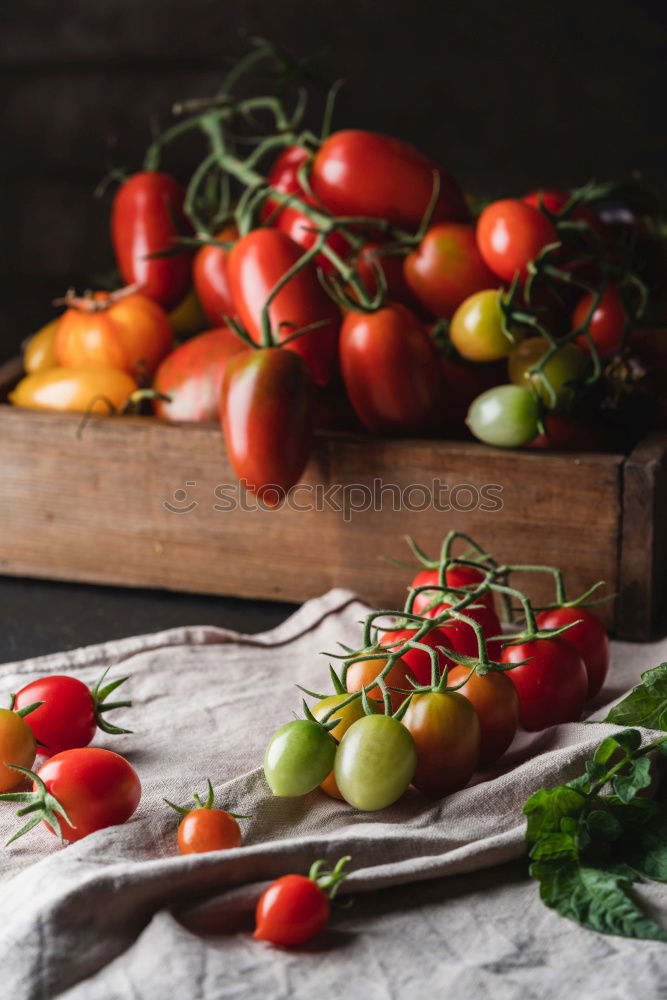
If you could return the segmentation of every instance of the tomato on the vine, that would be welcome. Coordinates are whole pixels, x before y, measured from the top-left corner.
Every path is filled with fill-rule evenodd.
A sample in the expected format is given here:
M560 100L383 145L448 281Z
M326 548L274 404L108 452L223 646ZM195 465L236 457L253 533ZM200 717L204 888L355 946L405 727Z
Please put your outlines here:
M346 687L348 692L359 691L373 683L387 664L387 658L380 657L356 661L349 666L346 676ZM415 675L404 659L400 657L394 663L384 679L387 688L395 688L410 691L412 687L410 681ZM393 711L397 709L405 699L406 695L399 690L390 690L389 694ZM374 701L382 701L382 694L379 686L372 689L369 695Z
M312 709L313 715L319 722L332 708L336 708L334 719L338 720L337 724L330 732L332 737L339 741L350 726L365 715L364 707L361 697L339 708L340 703L347 700L349 694L345 693L331 695L320 700ZM333 798L344 800L337 786L333 769L320 784L320 788ZM362 685L373 682L373 676L368 681L362 680L360 687L351 687L348 676L347 691L360 690ZM369 701L372 706L375 698L379 697L379 692L376 688L370 695ZM400 678L400 685L405 687L405 678ZM371 661L377 663L380 661Z
M314 426L314 385L301 356L279 347L244 351L229 360L224 370L221 393L220 416L229 458L237 477L268 506L277 506L300 477L309 458Z
M225 317L230 317L236 314L231 292L228 272L229 250L214 244L205 244L197 252L194 258L192 267L194 287L207 319L212 326L221 326L225 321ZM238 238L238 228L234 225L229 225L214 235L216 240L226 243L235 242Z
M388 715L367 715L353 724L343 736L335 756L334 772L337 785L346 802L363 811L375 811L391 805L405 793L412 779L417 763L417 753L414 739L402 722Z
M426 233L418 247L405 258L404 271L408 285L423 304L435 317L451 317L462 302L474 293L497 286L497 277L486 265L478 249L474 226L448 222L432 226Z
M538 432L538 407L537 400L529 390L523 387L512 385L501 385L482 393L472 404L469 410L466 422L472 433L485 444L501 447L518 448L533 440Z
M306 148L294 145L284 149L277 158L271 167L267 176L267 183L273 190L286 195L300 195L304 193L299 178L299 173L302 165L306 163L310 156L309 152ZM281 204L274 198L269 197L265 201L260 212L261 222L275 221Z
M359 275L370 297L377 295L378 289L377 269L381 271L386 285L386 299L392 302L396 302L413 309L418 303L414 294L406 281L404 273L404 255L391 251L390 245L377 239L365 242L354 256L351 262Z
M458 692L470 701L478 716L480 727L480 764L489 764L501 757L514 738L519 720L519 701L516 689L506 674L492 669L482 676L474 672L463 686L458 688ZM451 669L448 676L448 685L453 686L460 684L470 673L470 667L459 665Z
M200 334L180 345L161 362L153 381L153 389L170 399L156 398L153 402L154 413L159 417L173 421L190 421L199 422L216 420L219 412L222 380L227 363L236 355L247 350L247 344L228 327L220 327Z
M508 671L508 675L517 690L521 722L525 728L533 730L543 729L560 723L577 721L580 717L588 691L588 677L585 665L577 649L564 638L559 636L550 639L538 638L506 646L501 654L501 662L505 664L518 664L525 660L529 661Z
M340 339L340 363L348 395L360 420L371 433L392 434L433 431L443 419L444 404L441 395L442 378L437 352L433 343L415 316L405 307L393 303L370 313L350 311L342 324Z
M622 345L624 332L628 323L628 316L618 286L611 283L603 292L599 302L595 306L596 296L592 293L586 294L575 307L572 317L573 330L583 327L590 315L588 331L596 349L603 358L618 351ZM586 334L580 334L575 342L586 352L590 352L590 344Z
M430 685L432 678L432 660L430 654L424 649L414 647L405 650L401 655L401 659L409 671L420 685ZM436 651L438 660L439 675L445 666L449 666L451 662L438 647L449 649L453 648L446 631L440 628L433 627L419 640L420 644ZM384 631L380 638L380 644L395 653L406 641L414 639L417 628L399 628Z
M488 266L501 280L511 282L517 272L521 280L526 280L528 263L536 258L547 245L559 243L556 227L539 209L518 199L504 199L492 203L484 209L478 221L477 238L480 253Z
M277 228L288 236L305 251L310 249L318 239L317 226L308 216L292 205L288 205L280 211L275 224ZM350 246L347 239L339 232L335 230L326 238L326 245L343 260L349 254ZM326 273L334 273L336 268L323 251L315 257L315 262ZM311 198L303 196L303 200L308 204L314 204Z
M348 129L331 134L323 143L314 157L309 180L313 193L333 215L363 217L386 220L409 230L417 230L434 194L434 177L439 181L439 193L432 218L433 223L444 220L467 221L469 213L459 186L451 176L431 160L409 144L385 135L361 130Z
M160 171L144 171L129 177L119 188L114 199L111 215L111 235L118 266L125 284L141 284L141 293L169 311L183 299L189 287L191 270L190 256L187 250L162 257L151 257L150 255L174 249L178 235L191 232L191 227L183 212L184 189L180 183L170 175Z
M10 402L16 406L32 409L109 414L110 410L117 412L123 409L139 386L127 372L114 368L84 368L56 367L29 375L22 379L8 395Z
M285 724L273 734L267 746L263 766L266 780L274 795L288 797L304 795L316 788L325 779L332 769L336 752L336 744L324 727L311 719L297 719Z
M610 661L610 646L608 634L600 619L591 611L584 607L575 606L550 609L539 613L535 619L540 629L550 630L568 624L572 626L561 636L577 649L585 665L588 679L587 698L593 698L602 688L608 672Z
M578 383L582 380L586 366L586 357L575 343L563 343L554 355L543 365L542 372L553 392L551 392L538 372L531 371L550 350L550 344L543 336L528 338L515 345L510 352L508 360L508 372L511 382L515 385L534 389L549 407L562 406L572 401Z
M461 609L461 613L481 628L486 643L487 653L490 659L498 661L501 651L501 640L489 641L494 637L498 637L501 633L501 625L495 610L484 603L480 602ZM469 656L477 657L479 653L479 646L473 626L467 622L456 618L451 618L439 626L447 637L452 649L456 652ZM449 602L445 601L430 609L426 609L421 613L426 617L435 618L452 606Z
M449 335L452 343L460 355L467 360L477 362L487 362L499 360L509 354L514 342L503 331L498 289L486 289L475 293L464 300L455 311L450 324Z
M484 579L484 571L471 566L452 563L446 567L444 578L445 585L453 589L462 588L472 589L480 584ZM437 585L439 580L439 569L434 568L419 571L410 584L411 588L417 588L431 584ZM420 614L439 597L441 592L435 591L422 591L415 596L413 604L413 610L416 614ZM495 610L495 604L493 592L490 590L476 598L476 603L486 604L491 610Z
M553 188L539 188L533 190L521 199L527 204L539 209L543 206L551 215L560 215L565 207L571 200L572 196L569 192ZM568 218L576 222L586 222L595 232L604 233L604 224L598 215L584 204L576 204L568 214Z
M411 784L427 795L438 797L457 791L465 786L477 767L480 753L480 724L474 708L470 702L459 693L449 691L441 692L432 691L413 695L403 722L414 739L417 751L417 764Z
M311 260L282 287L270 304L268 310L271 329L278 344L311 324L321 324L288 342L286 349L301 356L316 384L326 384L333 376L336 366L340 312L319 283L315 264ZM252 339L259 345L262 340L262 316L265 304L274 287L303 255L302 248L279 229L266 228L252 231L238 241L230 253L228 263L229 282L236 313Z

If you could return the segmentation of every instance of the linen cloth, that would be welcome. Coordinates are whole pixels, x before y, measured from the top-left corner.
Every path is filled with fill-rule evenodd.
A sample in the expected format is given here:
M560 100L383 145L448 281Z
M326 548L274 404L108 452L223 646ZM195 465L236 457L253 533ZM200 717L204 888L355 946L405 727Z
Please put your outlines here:
M0 853L0 997L81 1000L160 1000L169 995L191 999L304 997L399 998L446 987L456 997L528 998L587 997L623 998L641 988L644 996L664 996L665 944L605 937L583 930L546 909L525 873L522 804L533 791L574 777L599 741L617 727L581 723L564 725L533 734L520 732L502 762L475 777L469 787L435 804L415 793L380 813L365 814L316 792L299 799L274 799L264 781L261 764L267 739L301 704L296 682L314 690L328 687L328 661L319 651L336 651L338 641L357 646L366 608L351 592L336 590L308 603L275 630L250 637L212 627L182 628L0 666L0 689L9 692L42 674L68 672L91 684L106 665L113 675L130 674L125 690L134 707L118 712L118 721L135 732L118 738L99 733L94 743L127 755L141 777L144 795L136 813L126 825L103 830L63 849L42 825ZM251 940L253 907L266 881L288 872L306 872L315 858L336 861L343 853L353 856L345 891L355 896L355 907L335 913L329 929L305 947L288 952ZM177 818L162 799L188 804L194 791L204 792L207 776L215 787L217 804L252 817L241 821L245 846L236 850L184 857L176 851ZM638 681L640 673L667 658L667 640L651 645L613 644L612 671L593 718ZM641 891L657 917L667 919L667 894L654 885ZM12 804L0 804L0 836L3 842L18 828Z

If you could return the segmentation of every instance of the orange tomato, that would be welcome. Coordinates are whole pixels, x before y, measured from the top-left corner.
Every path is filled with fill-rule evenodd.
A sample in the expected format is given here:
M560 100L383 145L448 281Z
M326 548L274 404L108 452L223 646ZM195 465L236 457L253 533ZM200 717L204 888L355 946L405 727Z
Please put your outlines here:
M25 779L21 772L12 769L8 764L14 764L27 768L31 768L34 762L36 754L36 741L32 731L24 719L16 712L2 708L0 712L0 766L0 792L4 793L14 788Z
M27 374L44 371L57 366L58 362L55 345L56 336L61 317L57 317L38 330L29 340L24 350L23 357L23 363L24 369Z
M387 658L374 658L353 663L349 668L346 677L346 685L348 692L358 691L372 683L386 666ZM413 690L409 680L415 676L401 657L393 665L391 669L384 679L387 688L399 688L405 690ZM393 712L400 706L407 696L397 691L389 691ZM381 700L381 694L378 686L369 693L374 700Z
M9 395L10 402L16 406L33 409L84 412L88 411L108 414L112 409L122 410L132 393L138 389L137 382L127 373L118 369L106 368L73 368L57 367L29 375L22 379Z
M156 302L138 293L109 293L98 292L93 295L80 298L68 297L70 306L61 318L56 338L56 351L61 366L81 368L90 366L121 369L141 378L151 375L173 346L173 332L167 314Z
M481 739L480 764L488 764L498 759L508 748L516 733L519 720L519 699L513 684L505 673L491 671L483 676L475 674L457 691L471 702L479 718ZM468 667L460 665L451 669L448 675L448 685L457 685L471 672Z
M242 841L239 825L234 817L223 809L202 807L189 811L179 826L177 838L179 850L181 854L199 853L239 847Z

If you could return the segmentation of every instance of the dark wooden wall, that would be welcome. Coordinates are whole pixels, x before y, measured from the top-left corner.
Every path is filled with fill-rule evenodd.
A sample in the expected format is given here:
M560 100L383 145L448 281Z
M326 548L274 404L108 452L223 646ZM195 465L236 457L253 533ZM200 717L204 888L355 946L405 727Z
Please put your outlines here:
M0 354L7 356L34 324L50 316L49 299L73 281L88 280L111 265L106 228L108 200L94 200L93 190L111 163L135 169L148 142L150 116L163 121L174 99L210 93L253 34L270 37L298 54L320 53L316 64L324 78L348 80L339 100L336 122L391 132L422 145L456 173L469 191L493 194L520 193L537 182L575 184L591 178L623 177L638 169L652 182L662 184L667 142L664 71L667 31L664 4L640 0L493 0L334 0L90 0L86 1L4 0L0 6L0 72L4 86L1 103L0 208L2 223Z

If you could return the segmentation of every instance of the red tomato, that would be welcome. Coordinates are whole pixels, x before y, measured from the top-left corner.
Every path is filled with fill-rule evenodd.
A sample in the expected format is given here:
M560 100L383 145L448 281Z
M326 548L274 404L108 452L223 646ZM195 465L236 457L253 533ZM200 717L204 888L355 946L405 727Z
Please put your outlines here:
M477 767L480 753L480 724L474 708L466 698L455 692L415 694L402 721L413 737L417 748L417 767L411 784L427 795L438 797L458 791L466 785Z
M104 677L91 691L86 684L74 677L63 675L49 675L27 684L15 695L14 708L19 710L38 702L44 703L24 718L40 743L39 752L47 757L65 750L87 746L93 738L99 726L109 732L127 732L105 722L103 715L105 710L104 697L112 691L98 691ZM130 701L105 706L109 708L131 706ZM115 690L121 682L115 682Z
M56 351L61 366L71 368L99 367L121 369L139 378L151 375L173 344L173 332L166 313L157 303L143 295L136 293L121 296L97 291L94 296L70 300L72 304L61 317L56 337Z
M242 839L239 825L234 817L222 809L201 807L190 811L180 823L177 837L180 854L205 853L211 851L236 848L241 845Z
M387 136L362 130L344 130L332 134L324 142L314 157L310 179L311 187L316 197L335 215L383 219L413 231L418 228L429 204L434 188L434 175L439 175L440 191L432 221L466 221L470 216L456 180L409 144Z
M268 173L267 182L274 190L284 194L303 195L303 189L298 177L300 168L310 157L308 150L299 146L289 146L278 157ZM276 210L281 204L274 199L267 198L262 207L260 214L262 222L266 222L273 216L272 222L276 220Z
M527 204L539 209L543 205L546 210L554 215L559 215L565 206L571 199L571 193L559 189L549 188L539 188L532 191L522 199ZM587 205L578 204L567 217L573 221L587 222L595 232L603 233L604 227L602 221Z
M229 251L211 244L200 247L193 260L193 281L197 295L208 321L215 326L220 326L226 317L231 317L236 313L230 289L228 273ZM222 242L231 242L238 240L238 231L235 225L229 225L216 234L215 238Z
M227 327L221 327L203 333L185 342L164 359L157 370L153 383L153 389L170 397L170 401L155 399L153 405L156 416L173 421L188 421L201 422L215 420L218 416L223 373L228 362L233 356L248 349L243 340Z
M471 588L479 584L484 578L484 572L473 567L454 563L446 568L445 575L445 585L452 588ZM432 584L437 585L439 580L439 569L424 569L417 573L411 583L411 589ZM438 591L423 591L415 596L413 609L416 614L421 614L435 598L439 596ZM494 593L488 590L484 595L480 596L476 602L487 606L491 611L495 611Z
M326 893L310 878L300 875L286 875L273 882L264 892L258 902L256 912L256 928L253 935L255 939L264 940L283 946L292 946L303 943L313 937L322 930L328 921L330 913L330 902Z
M346 675L346 688L348 692L360 691L363 687L367 687L375 680L387 663L387 659L375 658L376 659L360 660L350 665ZM410 680L414 675L403 658L398 658L384 679L387 687L397 688L410 691L412 687ZM407 697L399 691L389 691L393 711L396 711ZM370 696L373 701L381 701L382 695L378 686L370 691ZM345 730L350 727L346 725ZM336 738L340 738L336 733Z
M324 325L310 331L290 342L286 349L301 356L317 385L327 383L335 372L340 312L319 283L315 265L311 261L282 288L268 308L274 338L279 342L312 323L324 321ZM277 283L302 255L302 249L283 232L275 229L258 229L251 232L237 242L229 256L228 273L233 300L242 324L256 343L260 344L262 310L271 291Z
M501 662L508 664L529 660L526 664L514 668L507 673L516 688L519 699L521 721L525 728L532 730L543 729L560 723L577 721L580 717L587 694L588 678L584 662L576 649L563 638L556 637L551 639L536 639L518 644L506 646L501 655Z
M500 635L502 630L500 622L494 610L490 608L485 604L480 603L465 608L460 612L481 626L486 643L488 657L494 661L498 662L502 651L502 641L488 642L491 637ZM469 656L478 657L479 648L475 632L471 625L463 621L452 620L438 626L445 632L454 651ZM423 612L425 617L435 618L452 605L446 602Z
M394 303L372 313L348 312L341 329L340 346L341 369L349 398L360 420L370 432L380 434L395 434L432 431L442 419L441 372L437 352L428 335L414 315L403 306Z
M55 797L67 814L72 825L60 818L63 838L71 842L78 841L89 834L101 829L126 822L137 808L141 795L141 786L138 776L132 767L123 757L107 749L88 747L66 750L50 758L37 772L51 795ZM54 833L52 826L45 821L47 828ZM38 787L33 783L33 791Z
M382 252L388 245L379 241L369 241L363 245L356 255L353 262L355 269L361 278L370 296L377 295L378 288L376 268L381 269L386 285L386 298L393 302L398 302L412 308L420 306L406 280L404 273L404 256L399 254Z
M548 244L557 243L559 239L555 226L545 215L536 208L517 199L504 199L492 203L484 209L479 219L477 229L477 242L482 257L491 270L504 281L511 281L518 272L522 281L527 277L527 266Z
M298 480L309 458L314 424L314 386L303 361L296 353L278 348L245 351L230 360L225 369L222 382L220 415L229 457L235 473L245 486L269 506L276 506Z
M599 354L604 358L620 349L627 322L627 317L621 296L617 285L611 284L605 290L592 315L589 326L590 335ZM582 298L575 308L572 317L572 325L575 329L584 325L594 301L595 296L591 292ZM582 334L575 340L584 351L591 351L586 335Z
M432 671L431 656L424 650L417 648L411 648L401 654L401 659L415 679L421 685L431 685ZM416 629L405 628L384 631L380 639L380 644L394 652L398 650L402 644L415 637ZM440 647L451 649L452 645L446 633L439 628L433 628L422 637L418 642L433 649ZM451 666L451 662L443 653L438 650L439 675L441 675L445 666Z
M190 256L187 251L165 257L151 259L148 255L173 248L179 234L190 232L191 228L183 213L184 189L173 177L163 172L145 171L131 176L119 188L114 199L111 215L111 238L118 266L125 284L141 284L141 292L168 311L177 305L189 290L191 270Z
M484 765L489 764L501 757L513 740L518 726L519 716L519 701L516 689L506 674L495 671L491 671L482 676L473 673L468 682L458 689L458 693L467 698L473 706L479 719L481 743L480 756L480 764ZM470 671L468 667L460 665L453 667L448 676L448 685L454 686L460 683L469 675Z
M286 234L305 251L311 248L317 239L316 224L304 214L294 207L288 205L280 213L275 224L278 229ZM328 246L343 259L347 258L350 248L349 243L341 233L333 231L327 240ZM315 263L326 273L331 273L337 270L324 253L319 253L315 259ZM313 205L312 199L304 196L303 200Z
M594 613L583 607L564 607L540 612L537 616L536 620L540 629L552 629L580 621L562 634L562 638L575 647L583 660L587 671L588 681L587 698L593 698L602 688L608 672L610 660L610 645L607 633L602 623Z
M436 317L451 317L461 303L471 295L479 291L497 287L497 277L487 266L478 250L474 226L457 223L440 223L430 228L422 240L418 248L405 258L404 271L408 285L423 304Z
M571 451L596 451L604 446L603 436L586 420L585 416L569 413L565 414L556 412L546 413L545 422L546 434L540 434L525 446L529 448Z

